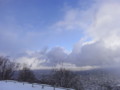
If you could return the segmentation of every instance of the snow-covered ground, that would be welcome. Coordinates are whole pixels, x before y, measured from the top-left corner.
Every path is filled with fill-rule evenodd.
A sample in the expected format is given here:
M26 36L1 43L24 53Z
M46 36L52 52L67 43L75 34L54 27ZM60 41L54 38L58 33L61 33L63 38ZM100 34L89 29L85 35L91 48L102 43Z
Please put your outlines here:
M72 89L59 88L55 88L48 85L34 84L33 85L28 83L23 83L15 81L6 81L8 82L4 81L0 81L0 90L74 90Z

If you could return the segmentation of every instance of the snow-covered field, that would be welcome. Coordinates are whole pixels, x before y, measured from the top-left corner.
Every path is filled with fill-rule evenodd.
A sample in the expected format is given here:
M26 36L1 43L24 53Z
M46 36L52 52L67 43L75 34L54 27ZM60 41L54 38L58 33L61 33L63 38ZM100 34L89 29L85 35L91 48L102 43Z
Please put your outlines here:
M59 88L55 88L48 85L34 84L33 85L28 83L23 83L15 81L6 81L8 82L4 81L0 81L0 90L74 90L72 89Z

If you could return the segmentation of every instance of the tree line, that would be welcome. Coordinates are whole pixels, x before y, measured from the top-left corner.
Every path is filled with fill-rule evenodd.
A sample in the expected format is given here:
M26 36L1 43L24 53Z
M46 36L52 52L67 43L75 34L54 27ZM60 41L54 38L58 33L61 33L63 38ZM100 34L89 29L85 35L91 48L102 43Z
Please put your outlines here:
M36 78L36 76L32 70L26 65L21 66L21 65L12 61L7 57L0 56L0 80L15 80L19 81L24 82L34 83L47 84L57 87L73 88L77 89L75 90L80 90L82 87L79 77L79 76L68 70L62 68L60 69L56 69L52 70L50 74L46 77L38 78Z

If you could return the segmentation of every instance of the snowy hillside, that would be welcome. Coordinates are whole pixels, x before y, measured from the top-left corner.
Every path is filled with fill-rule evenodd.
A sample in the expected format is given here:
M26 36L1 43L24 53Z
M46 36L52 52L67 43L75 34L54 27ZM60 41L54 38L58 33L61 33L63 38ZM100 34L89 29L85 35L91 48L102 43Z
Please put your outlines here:
M15 81L6 81L8 82L4 81L0 81L0 90L74 90L72 89L59 88L55 88L48 85L44 85L34 84L23 83Z

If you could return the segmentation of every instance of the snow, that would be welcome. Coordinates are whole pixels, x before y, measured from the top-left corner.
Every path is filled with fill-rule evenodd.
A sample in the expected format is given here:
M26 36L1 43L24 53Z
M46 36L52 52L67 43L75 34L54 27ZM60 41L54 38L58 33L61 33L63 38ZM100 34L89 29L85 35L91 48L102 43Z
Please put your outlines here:
M14 81L6 81L8 82L4 81L0 81L0 90L66 90L68 89L62 88L56 88L54 89L54 87L48 85L38 84L33 84L33 88L32 85L32 84L20 82ZM74 89L70 89L68 90L73 90ZM44 88L43 89L43 87L44 87Z

